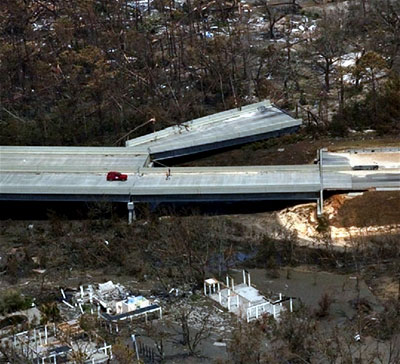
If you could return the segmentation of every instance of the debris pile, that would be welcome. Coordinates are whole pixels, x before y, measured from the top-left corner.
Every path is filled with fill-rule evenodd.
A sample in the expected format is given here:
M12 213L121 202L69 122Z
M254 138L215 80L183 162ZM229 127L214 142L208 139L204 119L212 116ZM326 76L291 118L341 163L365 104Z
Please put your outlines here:
M80 312L83 314L87 308L92 313L97 312L99 316L109 321L117 321L144 315L147 320L147 314L153 312L159 312L160 317L162 317L162 310L160 306L154 302L142 296L135 296L125 287L119 283L115 284L111 281L96 285L90 284L86 286L80 286L80 289L69 299L63 290L61 290L63 297L63 302L66 306L75 310L79 308Z

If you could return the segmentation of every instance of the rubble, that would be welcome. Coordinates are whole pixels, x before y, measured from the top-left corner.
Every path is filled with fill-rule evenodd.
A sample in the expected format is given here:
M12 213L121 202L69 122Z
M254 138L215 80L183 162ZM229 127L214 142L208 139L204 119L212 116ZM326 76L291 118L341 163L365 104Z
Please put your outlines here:
M78 310L83 314L86 308L92 313L97 312L98 316L108 321L116 322L122 320L143 316L147 319L147 315L154 312L158 312L161 319L162 317L162 308L152 300L146 298L142 296L135 296L125 287L118 283L114 284L112 281L108 281L97 285L90 284L86 286L80 286L79 290L69 298L62 289L61 291L63 298L62 302L69 308L76 311Z

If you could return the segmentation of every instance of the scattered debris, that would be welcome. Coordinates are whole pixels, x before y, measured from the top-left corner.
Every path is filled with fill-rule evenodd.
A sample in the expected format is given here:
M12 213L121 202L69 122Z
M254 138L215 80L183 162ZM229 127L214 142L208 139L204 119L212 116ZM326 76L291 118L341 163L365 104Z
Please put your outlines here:
M104 340L96 334L84 332L76 319L68 322L64 322L57 325L53 323L42 327L38 327L31 330L20 332L12 336L1 339L0 342L3 348L7 348L14 353L32 362L49 363L55 363L60 362L68 364L76 363L76 357L83 359L82 363L104 363L112 359L112 350L111 345L107 345Z
M62 302L69 308L79 312L82 314L88 309L92 314L97 312L98 316L108 321L115 322L136 317L144 316L147 321L147 315L154 312L158 312L160 318L162 318L162 308L153 301L142 296L135 296L125 287L119 283L115 284L111 281L104 282L97 285L90 284L86 287L80 286L79 290L73 295L68 297L64 290L60 289L63 298Z

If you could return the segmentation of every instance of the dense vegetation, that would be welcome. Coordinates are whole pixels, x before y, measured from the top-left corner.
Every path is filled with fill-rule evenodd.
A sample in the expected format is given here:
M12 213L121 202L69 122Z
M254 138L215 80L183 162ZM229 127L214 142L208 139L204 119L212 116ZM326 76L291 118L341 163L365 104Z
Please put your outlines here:
M289 110L298 111L307 121L325 130L335 114L331 130L337 134L345 134L349 128L375 128L382 133L398 132L399 108L399 94L400 6L398 1L382 0L353 0L342 6L326 12L317 7L306 7L296 1L271 5L265 0L255 1L246 6L237 2L193 0L184 2L162 0L152 1L149 8L143 1L75 0L2 0L0 6L0 121L2 130L0 144L61 145L112 145L129 131L134 136L209 113L251 102L255 97L271 99ZM337 62L350 52L359 54L355 66L339 67ZM308 29L316 25L315 31L298 34L299 23Z

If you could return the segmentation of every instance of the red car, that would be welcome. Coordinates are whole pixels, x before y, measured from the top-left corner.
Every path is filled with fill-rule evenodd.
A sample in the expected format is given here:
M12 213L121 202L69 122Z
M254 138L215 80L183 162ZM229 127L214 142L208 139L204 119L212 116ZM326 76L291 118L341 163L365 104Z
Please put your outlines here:
M126 174L123 174L119 172L111 171L112 172L108 172L107 177L107 181L126 181L128 177Z

